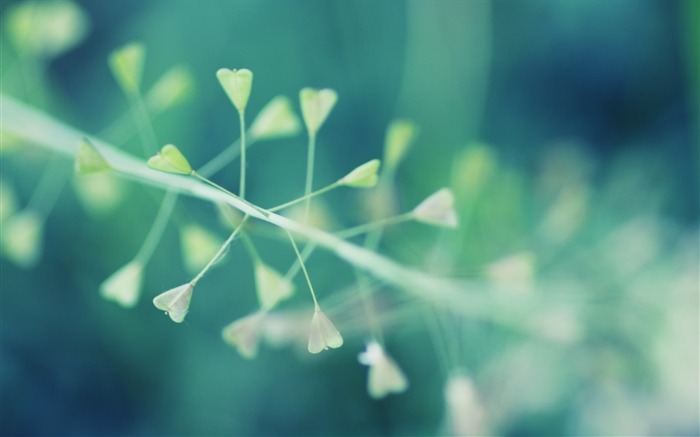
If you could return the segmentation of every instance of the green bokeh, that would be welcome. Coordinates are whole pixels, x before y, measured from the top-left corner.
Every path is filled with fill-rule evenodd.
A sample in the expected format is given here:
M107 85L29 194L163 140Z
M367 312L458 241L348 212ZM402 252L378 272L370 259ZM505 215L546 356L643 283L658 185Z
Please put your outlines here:
M394 118L413 119L421 133L397 173L396 207L404 212L441 187L454 184L462 227L456 232L409 223L387 229L380 251L409 266L475 282L457 308L433 308L429 300L384 286L376 294L380 313L385 315L387 348L412 384L406 393L375 402L366 393L366 368L356 362L369 333L354 285L354 270L325 252L312 257L307 265L322 304L345 337L344 347L318 355L264 344L256 361L245 360L221 340L221 328L256 309L252 263L239 243L198 286L186 322L177 326L150 305L154 295L190 280L180 254L179 226L194 222L225 238L228 232L210 203L182 197L146 271L143 300L129 311L99 297L99 283L134 257L156 215L162 191L123 181L124 198L115 209L97 215L84 207L73 188L72 163L35 146L3 139L2 181L13 189L19 209L30 203L43 176L48 183L31 204L51 210L45 224L41 262L30 270L1 259L1 432L7 435L445 435L445 381L453 368L464 368L474 380L491 433L501 435L689 435L698 434L698 31L697 2L495 1L84 1L79 3L91 25L82 43L50 61L20 54L2 27L2 91L96 136L116 120L125 118L126 133L103 138L144 160L156 151L143 147L129 118L129 105L109 71L107 57L113 49L137 40L148 50L142 84L146 90L172 65L185 64L196 83L192 98L153 120L158 144L175 143L197 169L239 137L238 117L214 73L220 68L248 68L256 74L247 110L250 120L276 94L291 97L298 113L298 91L305 86L336 89L340 100L318 135L315 187L332 182L360 164L382 156L385 130ZM303 194L307 138L300 136L257 144L248 155L248 198L263 206L273 206ZM338 228L356 225L368 219L366 196L341 188L325 198ZM459 154L478 143L487 149L489 176L478 182L460 173ZM286 242L256 236L255 243L266 262L284 272L295 256ZM516 294L487 298L485 314L469 315L471 299L481 301L480 285L497 283ZM311 320L312 304L301 277L296 277L297 294L281 311L300 311ZM239 169L237 161L212 178L236 192ZM522 278L517 262L535 259L535 283ZM2 20L18 3L2 1ZM49 204L53 187L59 195L53 209ZM461 412L474 420L476 408Z

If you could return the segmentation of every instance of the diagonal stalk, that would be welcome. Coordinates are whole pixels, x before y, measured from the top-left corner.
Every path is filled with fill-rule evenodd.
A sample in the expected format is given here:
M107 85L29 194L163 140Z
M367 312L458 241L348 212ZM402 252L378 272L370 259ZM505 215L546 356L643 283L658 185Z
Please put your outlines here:
M494 296L476 292L487 288L482 284L461 280L443 278L406 267L375 252L365 249L322 230L273 213L263 214L256 206L189 177L163 173L148 168L144 162L92 136L91 141L113 168L124 177L161 188L174 190L206 201L225 203L254 218L268 222L326 249L352 265L388 283L415 293L424 298L443 304L462 302L468 297L469 305L463 309L473 315L488 315L492 313ZM25 105L1 93L0 102L3 130L27 141L64 154L71 159L81 138L90 136L40 111Z

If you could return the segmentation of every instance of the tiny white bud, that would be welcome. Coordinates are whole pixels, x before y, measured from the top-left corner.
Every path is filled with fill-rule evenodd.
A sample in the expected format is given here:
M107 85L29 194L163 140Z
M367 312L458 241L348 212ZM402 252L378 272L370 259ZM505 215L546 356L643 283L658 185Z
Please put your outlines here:
M408 387L408 382L404 374L392 359L385 352L381 345L375 341L371 341L367 346L366 351L358 355L359 363L369 366L368 383L368 392L373 399L380 399L391 393L403 393Z

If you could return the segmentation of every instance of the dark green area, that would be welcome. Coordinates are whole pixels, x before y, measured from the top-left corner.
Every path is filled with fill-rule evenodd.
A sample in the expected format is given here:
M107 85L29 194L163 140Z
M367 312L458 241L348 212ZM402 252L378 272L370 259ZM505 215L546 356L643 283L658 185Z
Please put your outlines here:
M489 281L490 264L514 254L531 253L535 260L535 281L529 288L495 299L488 317L471 317L467 308L480 290L467 289L462 307L438 308L401 290L380 286L376 305L386 317L386 346L412 385L406 393L375 402L366 394L367 370L356 361L369 335L357 292L344 289L355 283L352 268L320 251L307 263L315 288L346 341L342 348L317 355L263 344L256 360L247 362L221 340L221 328L257 308L251 263L241 244L235 243L225 261L200 282L185 323L177 326L150 304L155 295L190 279L182 264L177 226L195 221L224 238L227 234L210 203L183 197L146 271L143 300L129 311L101 298L97 290L103 280L135 255L155 216L163 192L127 181L125 200L106 215L91 215L74 193L70 161L51 160L47 151L24 144L1 151L2 180L15 190L19 209L28 203L44 171L56 167L55 184L66 184L45 224L42 261L31 270L1 259L0 435L50 435L248 435L443 435L445 410L444 385L450 370L461 366L474 379L492 434L512 436L561 435L698 435L698 7L695 1L433 1L80 1L91 29L80 45L43 65L18 56L2 30L2 91L94 135L128 112L128 103L111 76L106 59L111 51L130 41L142 41L148 50L142 85L146 90L169 67L182 63L192 71L196 87L191 99L154 120L158 143L175 143L197 168L239 137L237 114L215 78L217 68L248 68L256 74L247 112L250 120L272 97L282 93L296 102L302 86L336 89L339 101L318 136L315 187L325 186L363 162L382 156L385 129L394 118L408 118L420 126L420 135L397 174L396 204L405 212L442 186L453 186L463 227L454 232L408 223L387 230L380 251L405 264L482 284ZM264 207L282 203L303 194L307 139L303 136L260 143L248 152L248 198ZM459 186L460 174L452 165L464 149L482 143L494 156L493 170L480 189ZM325 196L339 228L353 226L367 219L364 196L347 188ZM295 258L287 242L252 235L263 258L283 272ZM300 275L295 296L280 309L312 315L311 300ZM236 192L239 177L237 160L212 179ZM137 156L147 158L135 133L126 142L105 138ZM566 210L571 232L551 230L556 207ZM17 2L2 1L2 18ZM517 271L504 279L518 282Z

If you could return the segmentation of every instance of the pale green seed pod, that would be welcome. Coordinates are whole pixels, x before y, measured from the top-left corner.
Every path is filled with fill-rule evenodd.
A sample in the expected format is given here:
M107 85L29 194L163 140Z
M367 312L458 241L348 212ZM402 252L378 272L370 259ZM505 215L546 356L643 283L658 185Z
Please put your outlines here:
M126 45L114 51L109 55L108 62L111 72L124 93L131 96L138 94L140 88L146 53L145 47L140 43L134 42Z
M312 319L308 345L308 352L315 354L330 348L340 348L343 344L343 339L341 335L329 318L323 313L319 307L316 306Z
M226 343L236 348L243 358L252 359L257 356L259 341L263 320L266 313L262 311L258 311L235 321L226 326L222 331L222 337Z
M224 68L220 68L216 73L218 80L231 101L240 114L244 113L251 92L253 80L253 73L247 69L232 70Z
M4 221L2 225L2 233L0 243L3 255L8 259L17 265L24 268L30 268L35 266L38 262L41 256L44 224L44 219L37 213L31 210L25 210L11 216Z
M104 299L111 300L126 308L131 308L135 306L139 299L141 293L143 282L143 271L144 267L142 263L138 261L131 261L116 271L101 284L99 288L100 294Z
M311 88L305 88L300 91L300 102L303 118L308 132L310 136L315 136L317 132L324 123L337 101L337 93L331 89L323 89L319 90Z
M163 147L159 153L150 158L147 162L148 167L168 173L181 174L191 174L193 170L188 161L176 146L170 144Z
M294 286L290 281L286 279L278 272L269 266L259 261L255 266L255 277L257 293L261 308L266 310L275 307L279 302L289 298L294 293Z
M359 166L338 181L339 184L352 187L363 188L367 188L375 186L378 180L378 171L381 164L381 160L374 159Z
M106 171L112 168L100 153L88 139L84 139L77 145L74 168L76 172L82 175L96 173Z
M406 120L394 120L389 126L386 133L384 152L384 160L387 167L392 169L396 168L406 155L411 145L418 134L418 128L413 122Z
M153 303L156 308L166 312L173 322L180 323L184 321L184 319L188 312L194 287L192 283L187 283L182 285L161 293L153 299Z
M440 226L451 228L458 228L458 217L454 207L454 196L452 192L449 188L442 188L431 195L413 209L412 213L415 220L425 223Z
M392 393L402 393L408 389L408 382L403 372L394 361L384 350L380 344L373 340L368 344L365 352L361 353L358 357L359 363L369 366L368 382L367 389L371 397L375 399L380 399Z
M270 101L258 114L251 124L250 131L251 137L257 140L263 140L293 136L299 133L301 126L299 119L292 109L291 103L287 97L283 96L277 96Z

